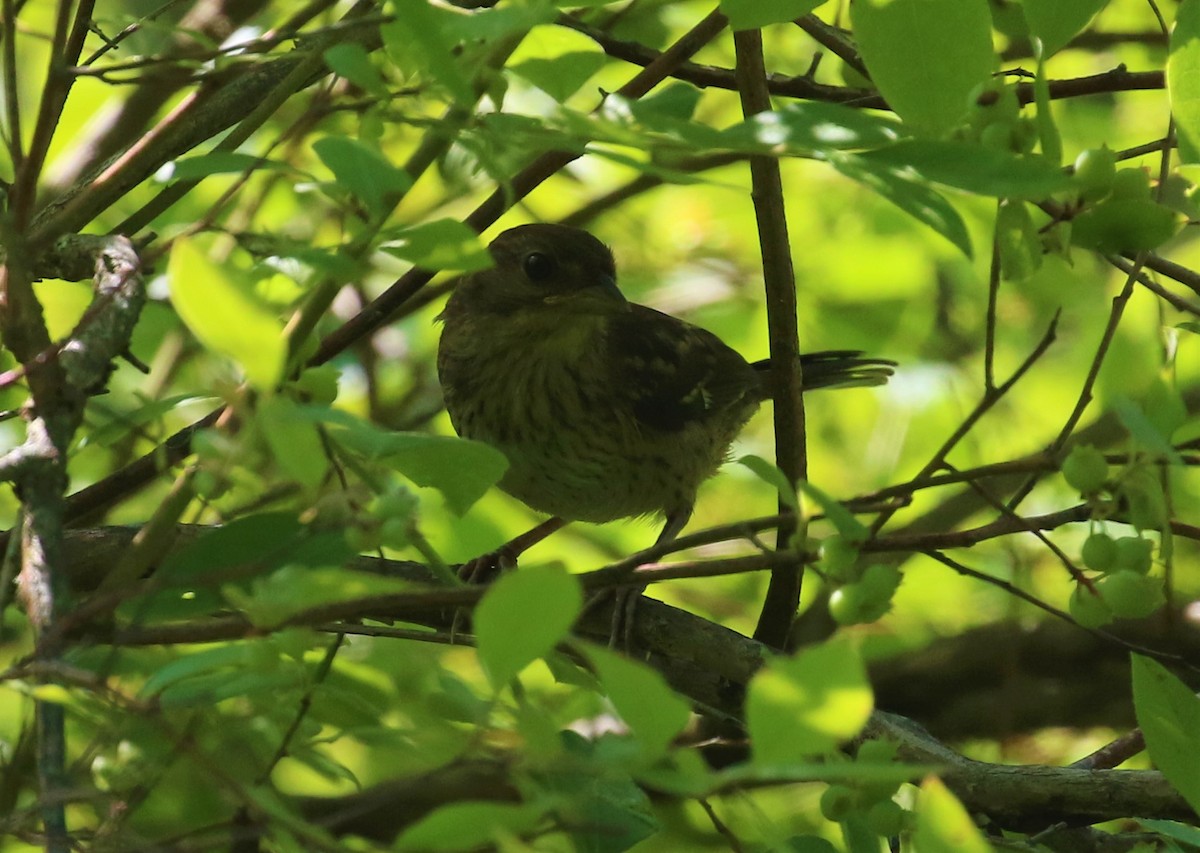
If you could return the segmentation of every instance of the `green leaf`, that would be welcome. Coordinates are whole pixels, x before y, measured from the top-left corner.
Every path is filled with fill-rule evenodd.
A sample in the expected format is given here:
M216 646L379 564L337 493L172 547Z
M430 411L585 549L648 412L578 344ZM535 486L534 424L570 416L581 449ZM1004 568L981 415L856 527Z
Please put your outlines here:
M970 236L961 217L945 198L927 185L916 180L904 171L851 154L836 152L829 155L829 162L842 174L870 188L943 236L968 256L972 256Z
M801 481L797 483L797 489L818 504L828 519L845 539L854 544L863 542L867 537L868 529L845 508L842 504L808 481Z
M779 467L756 455L747 455L737 459L738 463L746 467L760 479L774 487L783 503L794 511L799 511L799 505L795 487L789 482Z
M279 512L245 516L204 533L187 545L173 552L165 560L155 576L158 581L185 583L203 579L205 575L236 567L260 564L267 568L283 564L306 540L309 531L292 514Z
M395 18L379 27L388 56L402 68L415 71L440 85L457 102L463 104L474 103L476 96L468 75L460 65L456 48L457 39L452 32L453 28L464 15L431 4L425 0L391 0Z
M298 416L298 405L285 395L276 395L271 398L261 401L257 409L257 421L260 433L282 471L297 482L308 488L316 488L323 480L329 467L329 461L314 423Z
M989 79L995 67L991 33L991 18L986 0L857 0L850 8L853 30L864 62L884 98L905 122L936 136L942 134L961 123L967 114L971 91Z
M323 57L327 66L336 74L348 80L372 95L385 97L389 94L387 85L378 71L372 63L370 56L362 45L352 42L343 42L332 46L324 51Z
M381 249L425 269L433 270L472 271L491 267L494 262L476 232L461 222L451 219L441 219L387 234L388 240L380 245Z
M1071 240L1075 245L1107 254L1153 250L1174 236L1180 225L1178 213L1149 199L1126 199L1110 198L1084 211L1072 220Z
M439 807L405 830L395 842L393 849L434 853L445 851L466 851L478 849L505 835L524 835L532 832L542 820L542 810L533 804L522 804L464 801Z
M1122 423L1136 442L1146 450L1156 455L1179 462L1179 455L1171 443L1168 436L1163 434L1155 420L1151 419L1139 404L1127 397L1122 396L1114 398L1111 405Z
M1144 828L1180 842L1187 844L1195 848L1200 848L1200 828L1172 821L1162 820L1139 819L1138 823Z
M1024 280L1040 270L1043 258L1042 245L1027 204L1021 200L1005 199L999 203L996 222L996 240L1000 255L1001 271L1005 280Z
M499 689L531 662L550 653L558 642L565 638L582 607L582 592L578 581L558 567L541 566L507 573L492 585L474 611L474 624L480 659L493 687Z
M870 149L896 142L904 132L903 126L892 118L857 110L837 104L811 101L790 103L775 111L758 114L721 132L720 143L734 150L754 151L784 147L788 153L802 155L821 151Z
M728 16L730 28L734 30L756 29L772 24L789 22L806 15L826 0L720 0L719 6L723 14Z
M417 485L434 488L441 492L452 512L462 515L501 477L509 465L501 452L483 443L455 437L384 431L343 411L321 407L302 407L298 409L304 416L329 425L332 439L366 459L384 461Z
M292 168L285 164L250 154L235 152L215 152L207 154L183 158L172 162L170 180L195 180L215 174L240 173L251 170L267 169L286 170Z
M1177 10L1174 27L1171 34L1166 76L1172 111L1175 120L1180 159L1184 163L1200 163L1200 0L1183 0Z
M246 615L254 625L265 630L278 626L300 613L321 605L401 592L411 589L411 585L396 579L345 570L341 566L320 568L309 565L295 565L282 568L256 580L248 594L229 584L223 590L225 597Z
M645 665L604 649L589 647L587 653L615 709L637 737L643 748L646 759L655 759L666 751L675 737L687 723L690 715L690 707L671 690L659 674Z
M282 325L276 316L254 299L230 276L229 265L214 263L194 238L180 237L172 247L168 266L171 300L183 322L204 346L237 362L251 385L261 392L271 393L281 377L286 355L286 345Z
M1200 697L1163 666L1152 659L1134 654L1132 658L1132 681L1136 719L1144 734L1149 755L1157 767L1194 810L1200 812L1200 763L1195 759L1200 753Z
M983 837L968 812L939 779L931 777L922 784L917 804L917 825L913 837L913 848L916 853L990 853L993 849Z
M1042 41L1042 57L1047 59L1063 47L1089 24L1091 19L1107 4L1108 0L1020 0L1032 36Z
M1045 59L1039 56L1034 86L1036 113L1035 117L1039 143L1043 156L1054 164L1062 164L1062 140L1057 124L1054 119Z
M313 149L324 164L336 177L338 184L362 202L370 212L378 216L387 213L411 185L411 180L407 173L391 164L378 150L353 138L329 136L319 140L313 144Z
M967 142L943 140L905 140L890 146L858 155L863 159L898 169L909 168L928 180L983 195L1014 198L1042 198L1070 187L1073 182L1057 165L1038 155L1023 155Z
M751 739L753 763L761 766L800 763L817 755L828 753L858 733L869 718L874 702L861 657L848 640L836 638L820 645L804 649L793 657L773 659L756 674L749 685L746 704L747 724Z
M80 447L95 444L102 446L109 446L156 421L175 409L196 401L212 402L215 398L207 394L181 394L145 403L140 408L130 411L124 411L106 421L98 411L94 416L99 424L90 433L80 436Z
M537 26L524 39L507 66L512 72L524 78L559 102L565 101L585 84L606 63L606 56L593 41L582 34L560 26Z

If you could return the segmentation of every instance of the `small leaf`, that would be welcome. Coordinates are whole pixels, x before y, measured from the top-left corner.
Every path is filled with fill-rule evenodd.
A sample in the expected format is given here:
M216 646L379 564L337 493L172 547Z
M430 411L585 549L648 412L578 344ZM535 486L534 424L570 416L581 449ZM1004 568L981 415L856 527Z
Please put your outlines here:
M881 163L894 168L910 168L928 180L983 195L1013 198L1041 198L1071 187L1072 181L1057 165L1038 155L1021 155L972 143L948 140L904 140L890 146L861 154L862 159Z
M1162 665L1149 658L1134 654L1132 658L1132 679L1135 711L1138 724L1144 733L1148 752L1157 767L1194 810L1200 812L1200 762L1195 761L1200 752L1200 698Z
M393 849L429 853L476 850L503 836L529 834L536 828L542 819L542 810L533 804L520 804L464 801L442 806L426 815L405 830L395 842Z
M898 140L904 131L903 126L892 118L857 110L838 104L815 102L788 103L776 111L758 114L721 132L720 144L736 150L754 151L783 145L789 153L802 155L817 151L878 148Z
M558 642L565 638L582 607L581 587L575 578L555 566L541 566L507 573L492 585L475 610L474 623L479 655L493 688L499 689L531 662L550 653Z
M172 303L183 321L199 341L209 349L233 359L240 365L251 385L265 394L273 391L282 374L286 352L286 345L282 325L276 316L255 300L230 277L228 265L213 263L193 238L178 238L172 247L168 267Z
M760 479L774 487L783 503L793 511L799 511L799 505L795 488L787 479L783 472L775 465L762 458L755 455L746 455L736 461L746 467Z
M276 395L259 403L256 414L261 435L282 471L306 488L317 488L324 478L329 466L325 451L315 426L312 422L298 416L298 407L294 401L283 395Z
M756 29L772 24L789 22L805 15L822 4L825 0L720 0L720 10L729 18L729 25L732 30Z
M380 245L381 249L425 269L433 270L472 271L491 267L494 262L476 232L461 222L450 219L440 219L388 234L388 240Z
M754 676L748 688L746 711L754 763L761 766L794 764L831 751L858 733L869 718L874 702L862 659L847 639L836 638L820 645L807 648L790 658L775 658Z
M414 62L423 76L441 85L455 102L464 104L473 103L476 97L468 76L460 66L456 46L457 39L451 31L462 15L422 0L392 0L394 18L379 27L388 56L401 67L408 69Z
M327 66L336 74L350 81L372 95L383 97L388 96L388 88L379 72L372 63L370 56L362 45L352 42L343 42L332 46L324 51L323 57Z
M1175 23L1170 38L1170 48L1166 74L1172 112L1176 125L1180 158L1183 163L1200 163L1200 0L1183 0L1176 13Z
M991 29L991 18L986 0L859 0L849 6L855 36L864 61L882 95L904 121L937 136L960 124L968 112L970 92L990 78L995 66Z
M873 190L947 239L970 258L972 254L970 237L963 220L946 199L934 190L894 167L864 159L859 156L836 152L829 156L830 163L841 173Z
M559 102L564 102L584 85L606 63L606 56L592 40L581 34L560 26L534 27L514 54L507 67L514 73L524 78Z
M501 452L483 443L455 437L387 431L366 422L342 410L318 406L297 406L297 414L312 421L326 424L334 441L369 461L381 460L418 485L437 489L444 497L451 511L461 515L498 481L509 465Z
M938 778L931 777L922 784L917 804L917 825L913 838L913 845L916 853L991 853L992 848L984 838L966 810Z
M675 737L687 723L690 715L690 707L671 690L659 674L645 665L603 649L592 647L586 651L601 680L605 691L623 720L627 723L642 745L647 758L653 759L665 752Z
M798 489L820 506L827 518L847 541L857 544L862 542L866 539L868 531L866 527L853 516L846 507L810 482L801 480L797 485Z
M1108 0L1020 0L1032 36L1041 40L1043 58L1048 58L1058 51L1087 26L1091 19L1107 4Z
M236 152L215 152L206 154L178 159L171 164L169 180L197 180L214 174L241 173L246 171L263 169L286 170L291 168L286 164L249 154Z
M1148 199L1120 199L1113 198L1102 202L1073 218L1071 236L1073 244L1107 254L1153 250L1174 236L1179 226L1179 217L1174 211Z
M1020 200L1004 199L999 204L996 223L996 239L1000 254L1001 271L1005 280L1024 280L1040 270L1043 258L1042 244L1026 203Z
M357 198L375 215L381 215L387 212L411 185L411 180L407 173L391 164L379 151L355 139L330 136L319 140L313 144L313 149L324 164L335 176L339 184Z

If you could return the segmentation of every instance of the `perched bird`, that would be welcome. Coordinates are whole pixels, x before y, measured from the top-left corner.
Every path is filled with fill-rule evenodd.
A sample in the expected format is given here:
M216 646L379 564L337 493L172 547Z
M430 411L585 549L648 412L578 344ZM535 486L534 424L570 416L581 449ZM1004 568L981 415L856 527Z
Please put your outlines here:
M628 302L617 287L613 255L603 243L585 231L560 225L534 224L506 230L488 246L496 266L460 278L438 319L444 323L438 354L438 372L451 422L461 436L486 442L505 453L510 465L499 486L537 511L554 517L546 531L572 520L603 522L634 516L661 515L667 520L658 541L673 539L688 521L699 486L727 459L729 445L769 393L769 361L750 363L708 331L648 307ZM893 362L863 357L855 351L830 351L801 356L805 389L883 384L892 373Z

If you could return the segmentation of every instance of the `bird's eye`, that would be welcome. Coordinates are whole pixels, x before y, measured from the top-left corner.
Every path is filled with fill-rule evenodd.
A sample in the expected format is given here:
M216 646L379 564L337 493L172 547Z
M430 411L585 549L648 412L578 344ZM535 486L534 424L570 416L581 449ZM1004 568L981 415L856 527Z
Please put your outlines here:
M525 273L531 281L543 281L549 278L556 272L557 264L553 256L537 252L532 252L524 257L522 264Z

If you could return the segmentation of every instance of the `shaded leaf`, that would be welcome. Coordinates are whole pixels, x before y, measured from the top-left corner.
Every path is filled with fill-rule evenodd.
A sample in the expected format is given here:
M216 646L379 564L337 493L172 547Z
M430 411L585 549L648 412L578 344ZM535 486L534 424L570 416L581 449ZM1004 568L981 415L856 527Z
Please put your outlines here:
M869 717L873 706L873 696L860 655L847 639L836 638L819 645L802 650L793 657L773 659L755 675L749 686L746 703L747 725L751 738L753 762L758 765L793 764L829 752L858 733Z
M788 22L807 14L826 0L720 0L720 9L729 19L730 29L737 30L760 28L771 24Z
M474 624L480 659L494 688L499 689L531 662L550 653L558 642L564 639L582 608L582 592L578 581L561 569L553 566L540 566L507 573L494 583L474 611Z
M986 0L858 0L850 6L853 29L862 58L884 98L903 120L932 134L942 134L962 122L966 115L972 90L989 79L995 67L991 33L991 18Z
M671 690L658 672L642 664L604 649L590 647L587 653L601 680L605 691L619 714L638 738L648 758L655 758L667 750L671 742L687 723L690 715L690 706Z
M1091 19L1107 4L1108 0L1020 0L1032 36L1041 40L1043 58L1048 58L1059 50L1087 26Z
M970 258L972 252L970 237L963 220L945 198L925 184L888 165L865 160L861 156L837 153L829 157L829 161L841 173L870 188L946 238Z
M897 169L909 168L928 180L979 194L998 197L1041 198L1068 188L1074 182L1055 164L1039 155L1022 155L972 143L946 140L904 140L890 146L861 154L862 159L883 164Z
M1148 752L1157 767L1195 811L1200 812L1200 763L1195 759L1200 753L1200 698L1162 665L1149 658L1135 654L1131 656L1134 704L1137 721L1144 734Z
M281 377L286 353L286 344L281 323L277 317L253 298L230 276L228 264L215 264L193 238L180 237L172 246L168 267L172 303L183 321L199 341L208 348L237 362L252 385L261 392L271 393Z
M313 149L321 160L334 174L339 184L357 198L375 215L385 214L395 202L411 185L411 179L404 171L392 165L377 149L351 138L330 136L313 143Z
M1178 8L1170 40L1169 57L1166 70L1167 84L1176 130L1181 161L1185 163L1200 163L1200 0L1183 0Z

